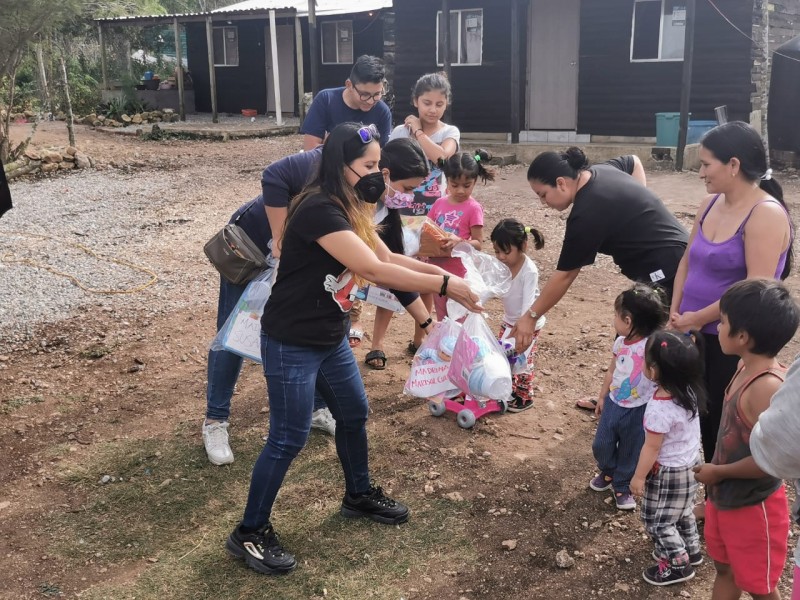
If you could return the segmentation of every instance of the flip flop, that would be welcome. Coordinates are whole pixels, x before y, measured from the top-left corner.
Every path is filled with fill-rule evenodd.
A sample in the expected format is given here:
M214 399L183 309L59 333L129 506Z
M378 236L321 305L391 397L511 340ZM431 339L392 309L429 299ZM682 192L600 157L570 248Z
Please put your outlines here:
M365 333L361 330L352 328L349 330L348 339L350 348L355 348L359 347L362 341Z
M372 350L366 354L365 361L364 361L366 365L375 370L384 370L386 366L387 360L386 356L384 352L380 350Z
M597 404L597 400L593 399L580 399L576 401L575 406L576 408L588 411L594 412L596 408Z

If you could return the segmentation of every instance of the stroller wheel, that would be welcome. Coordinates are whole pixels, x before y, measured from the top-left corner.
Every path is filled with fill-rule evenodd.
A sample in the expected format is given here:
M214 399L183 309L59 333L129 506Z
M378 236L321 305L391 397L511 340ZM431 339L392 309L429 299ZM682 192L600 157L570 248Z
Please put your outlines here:
M457 422L459 426L465 429L469 429L473 427L476 421L474 413L467 409L465 409L460 411L457 415Z
M507 412L509 404L509 400L498 400L496 401L500 409L499 413L503 414Z
M433 416L438 417L442 416L446 412L446 408L443 402L437 402L434 400L428 400L428 407L430 412Z

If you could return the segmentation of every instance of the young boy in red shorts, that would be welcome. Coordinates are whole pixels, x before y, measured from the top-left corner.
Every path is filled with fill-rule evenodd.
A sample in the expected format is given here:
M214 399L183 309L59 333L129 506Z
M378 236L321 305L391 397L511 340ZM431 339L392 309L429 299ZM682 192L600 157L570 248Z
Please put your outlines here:
M720 304L719 342L723 353L741 357L737 372L726 390L719 433L713 458L710 463L695 467L696 479L707 486L709 500L706 505L705 536L708 554L715 561L716 575L711 600L738 599L744 590L756 600L776 600L780 598L777 585L786 560L789 514L783 481L765 473L755 463L749 446L750 434L760 414L768 408L772 397L784 380L786 369L774 358L795 333L800 322L800 309L782 283L772 280L751 279L736 283L721 297Z

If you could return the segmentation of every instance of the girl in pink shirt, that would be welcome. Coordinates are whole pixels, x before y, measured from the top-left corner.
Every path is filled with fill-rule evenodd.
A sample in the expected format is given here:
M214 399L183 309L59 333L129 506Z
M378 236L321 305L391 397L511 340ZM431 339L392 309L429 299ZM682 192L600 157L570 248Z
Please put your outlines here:
M481 250L483 231L483 209L479 202L471 196L478 177L484 182L494 180L494 171L487 166L491 156L486 150L479 149L474 152L466 152L456 153L443 163L442 168L447 180L447 195L436 200L427 216L450 236L442 245L442 256L430 258L430 262L459 277L463 277L466 271L460 259L450 256L451 251L455 245L462 241L466 241L478 250ZM442 320L446 315L446 297L434 297L437 319Z

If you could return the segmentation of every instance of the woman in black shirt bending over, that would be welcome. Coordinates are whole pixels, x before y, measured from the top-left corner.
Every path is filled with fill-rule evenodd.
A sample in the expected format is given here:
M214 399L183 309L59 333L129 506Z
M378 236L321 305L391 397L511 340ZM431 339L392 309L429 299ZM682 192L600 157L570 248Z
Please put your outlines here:
M478 312L477 298L462 279L450 276L441 269L389 251L377 234L373 223L374 205L386 189L379 166L381 154L377 129L346 122L333 129L324 144L318 178L291 204L284 231L278 276L263 314L261 347L270 405L270 426L267 442L254 466L244 518L228 538L226 548L259 573L276 574L290 571L297 565L294 557L283 549L270 523L271 509L290 464L305 444L310 428L315 388L323 397L336 421L336 449L343 468L346 488L340 511L344 517L366 517L381 523L398 524L408 520L409 508L383 494L370 480L366 427L368 404L363 382L348 343L350 296L359 278L395 289L445 295Z

